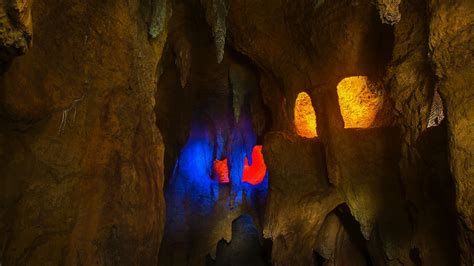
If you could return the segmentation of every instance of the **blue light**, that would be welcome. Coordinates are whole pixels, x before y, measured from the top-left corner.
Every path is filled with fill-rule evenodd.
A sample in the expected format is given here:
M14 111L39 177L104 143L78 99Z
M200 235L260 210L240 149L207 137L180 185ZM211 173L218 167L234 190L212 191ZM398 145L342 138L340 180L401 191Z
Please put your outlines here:
M212 119L195 117L190 129L190 133L187 142L181 150L173 174L168 185L165 190L166 208L166 215L165 238L169 239L187 241L189 232L202 229L201 225L195 221L206 221L215 214L216 208L223 209L223 198L227 203L227 211L237 208L245 209L252 208L257 208L266 197L268 184L268 174L263 182L257 185L252 185L242 181L245 158L251 159L252 150L256 143L256 138L249 115L243 112L240 117L239 122L235 123L232 118L226 118ZM221 184L212 178L213 160L227 158L229 170L229 184Z

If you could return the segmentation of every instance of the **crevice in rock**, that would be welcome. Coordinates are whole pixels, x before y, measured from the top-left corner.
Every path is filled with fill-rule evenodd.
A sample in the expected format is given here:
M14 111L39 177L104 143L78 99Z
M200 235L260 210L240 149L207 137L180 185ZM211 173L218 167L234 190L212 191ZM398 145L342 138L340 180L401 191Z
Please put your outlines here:
M267 261L264 248L261 243L261 235L254 224L250 215L244 214L232 221L232 236L231 241L227 242L224 240L220 240L217 245L217 250L215 259L212 259L210 255L207 256L207 266L253 265L258 266L271 265L269 260Z
M417 266L421 266L422 265L422 261L420 256L420 252L418 248L414 247L415 248L410 249L410 259L412 260L413 264Z
M325 264L327 260L321 255L318 252L314 251L313 250L313 254L314 266L321 266L325 265Z
M363 236L360 228L360 224L354 217L351 213L349 208L345 203L337 208L335 212L345 229L348 233L350 240L358 251L359 251L363 258L365 259L366 265L372 265L371 259L368 250L366 240Z
M363 236L360 229L360 225L351 214L348 206L344 202L327 215L318 233L318 236L314 252L313 261L316 265L342 265L346 264L355 265L372 265L372 261L369 254L369 250L367 246L367 242Z

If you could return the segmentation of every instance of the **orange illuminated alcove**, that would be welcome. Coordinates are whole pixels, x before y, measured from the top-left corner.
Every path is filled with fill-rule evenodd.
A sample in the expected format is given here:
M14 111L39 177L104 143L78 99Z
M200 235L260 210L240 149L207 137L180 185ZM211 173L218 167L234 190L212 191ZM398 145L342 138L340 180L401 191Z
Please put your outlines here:
M344 122L344 128L367 128L372 127L376 118L377 114L382 107L383 103L383 96L379 90L374 86L371 85L366 76L355 76L344 78L337 86L337 92L339 100L340 109Z
M294 111L294 124L296 129L296 133L300 136L308 138L313 138L317 136L316 127L316 117L315 113L310 96L306 92L302 92L298 94L295 104Z

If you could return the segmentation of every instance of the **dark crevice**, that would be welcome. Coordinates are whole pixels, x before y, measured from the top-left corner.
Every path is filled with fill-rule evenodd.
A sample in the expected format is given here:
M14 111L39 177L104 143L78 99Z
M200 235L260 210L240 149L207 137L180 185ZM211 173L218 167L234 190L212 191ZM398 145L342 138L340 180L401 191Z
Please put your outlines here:
M327 260L321 255L318 252L314 251L313 250L313 254L314 266L323 266Z
M345 204L343 204L336 208L335 213L339 218L346 231L347 231L352 244L355 246L360 253L365 259L367 266L373 265L369 252L367 245L367 242L363 236L360 228L360 224L354 217L351 213L349 207Z
M216 258L212 259L210 255L206 255L206 266L244 266L248 265L257 266L270 266L265 248L260 242L261 236L252 220L252 216L244 214L239 217L232 222L232 239L228 244L225 240L221 240L217 243L216 254Z
M420 256L420 252L418 248L415 247L410 250L410 258L413 263L417 266L421 266L422 265L422 261Z

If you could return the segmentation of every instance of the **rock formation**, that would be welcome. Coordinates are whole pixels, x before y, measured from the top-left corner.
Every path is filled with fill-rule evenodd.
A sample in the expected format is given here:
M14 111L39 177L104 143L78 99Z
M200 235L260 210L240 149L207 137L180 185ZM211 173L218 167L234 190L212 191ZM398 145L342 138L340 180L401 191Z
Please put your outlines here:
M338 1L204 0L53 1L43 0L0 0L0 207L0 265L10 265L356 265L472 265L474 261L474 17L473 0L342 0ZM261 149L268 174L252 184L243 172L252 165L254 147Z
M163 181L163 143L159 132L155 125L154 99L157 77L157 67L166 38L167 28L154 40L148 38L148 22L151 18L151 4L143 1L73 1L65 2L37 0L33 5L34 43L28 54L15 58L1 78L1 103L0 160L2 164L1 187L0 260L3 265L47 265L136 264L149 265L156 264L163 231L164 215Z
M26 0L2 0L0 3L0 72L3 72L13 57L26 53L31 45L32 37L32 26L31 9L32 1Z

